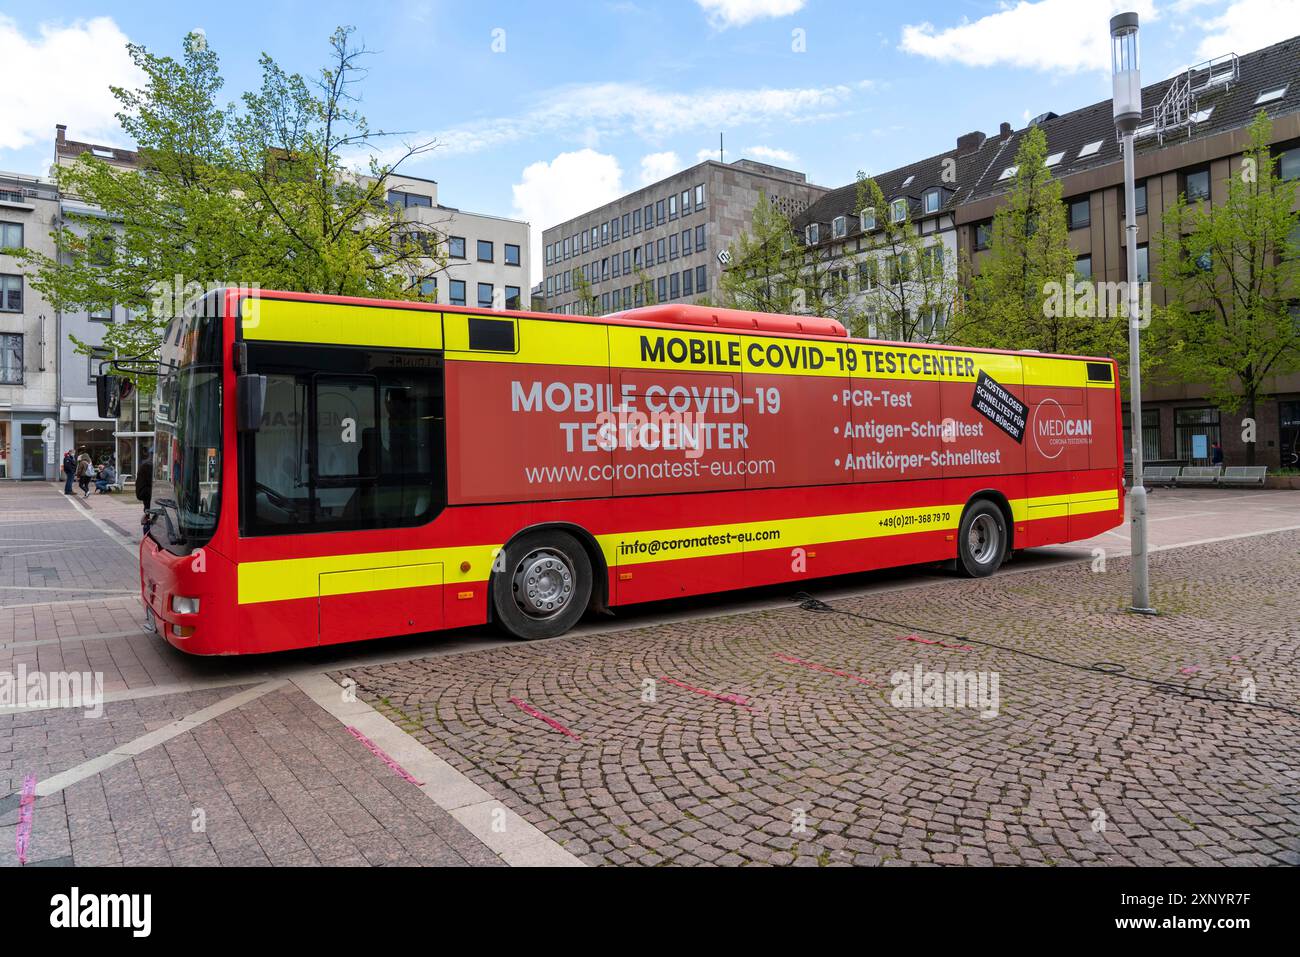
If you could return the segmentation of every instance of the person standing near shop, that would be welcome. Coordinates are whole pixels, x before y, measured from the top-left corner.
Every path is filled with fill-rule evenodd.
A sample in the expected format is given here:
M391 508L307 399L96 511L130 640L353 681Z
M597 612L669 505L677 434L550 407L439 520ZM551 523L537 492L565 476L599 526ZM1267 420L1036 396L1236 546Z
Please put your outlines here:
M64 494L69 495L73 494L73 484L76 468L76 461L71 449L65 451L62 462L62 469L65 475L65 483Z
M145 512L149 512L151 501L153 465L149 451L145 449L141 451L140 463L135 478L135 495L142 504Z

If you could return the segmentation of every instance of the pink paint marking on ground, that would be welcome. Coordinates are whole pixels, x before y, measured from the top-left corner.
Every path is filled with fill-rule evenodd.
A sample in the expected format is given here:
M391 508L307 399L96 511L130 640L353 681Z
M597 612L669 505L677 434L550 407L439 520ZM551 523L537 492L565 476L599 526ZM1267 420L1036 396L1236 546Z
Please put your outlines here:
M36 780L35 776L29 775L25 777L20 799L19 819L17 825L15 835L15 847L20 865L26 864L34 813Z
M700 688L664 676L661 680L694 693L706 696L750 710L754 709L748 702L747 696L733 693L722 693Z
M774 656L779 660L814 670L827 673L841 677L869 686L876 687L875 682L852 673L832 668L828 666L780 653L775 653Z
M1198 665L1192 665L1180 669L1180 673L1188 675L1193 675L1200 671L1201 667Z
M423 782L417 780L398 763L355 727L347 726L347 731L354 736L401 778L417 786L422 786Z
M976 650L972 647L967 645L950 645L936 639L926 639L914 634L903 636L898 636L896 640L910 641L928 645L936 646L951 650L966 650L971 651Z
M540 720L564 734L579 740L580 736L556 720L543 713L527 702L517 697L511 697L510 702L531 716Z

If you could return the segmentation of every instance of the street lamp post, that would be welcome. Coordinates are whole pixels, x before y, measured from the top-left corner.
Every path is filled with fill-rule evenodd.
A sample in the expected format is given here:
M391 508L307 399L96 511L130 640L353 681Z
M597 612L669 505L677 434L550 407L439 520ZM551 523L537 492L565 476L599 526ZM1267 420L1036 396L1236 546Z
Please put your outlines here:
M1141 120L1142 111L1138 45L1139 18L1136 12L1119 13L1111 19L1113 90L1113 117L1121 138L1123 152L1126 230L1127 294L1130 358L1132 485L1128 493L1132 566L1132 612L1155 615L1149 599L1146 492L1143 481L1141 381L1140 358L1140 301L1137 274L1137 228L1135 202L1134 156L1135 131Z

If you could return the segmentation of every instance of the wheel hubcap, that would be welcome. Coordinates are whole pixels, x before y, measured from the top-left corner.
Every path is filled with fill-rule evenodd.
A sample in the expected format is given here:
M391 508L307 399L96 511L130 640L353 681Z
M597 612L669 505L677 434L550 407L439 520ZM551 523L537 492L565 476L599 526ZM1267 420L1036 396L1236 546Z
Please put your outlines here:
M517 565L513 575L513 590L516 603L521 611L530 617L540 619L552 618L562 613L569 605L573 595L574 583L574 572L569 559L560 552L548 549L537 549L525 555Z
M993 517L987 514L980 514L972 521L968 534L968 549L974 561L980 565L988 564L996 559L1000 549L1001 532Z

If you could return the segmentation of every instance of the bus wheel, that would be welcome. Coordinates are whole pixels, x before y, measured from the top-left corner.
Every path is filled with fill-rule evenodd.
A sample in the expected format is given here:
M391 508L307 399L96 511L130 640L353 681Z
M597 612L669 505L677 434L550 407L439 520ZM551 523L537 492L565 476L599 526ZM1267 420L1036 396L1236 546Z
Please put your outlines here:
M1004 515L996 505L986 500L978 500L966 509L961 522L958 535L957 571L968 577L982 577L992 574L1003 562L1007 552L1009 536Z
M592 588L592 569L587 553L574 537L562 531L541 530L521 536L507 547L502 571L494 573L492 580L492 601L497 625L509 635L526 640L555 637L568 631L580 618L588 606Z

